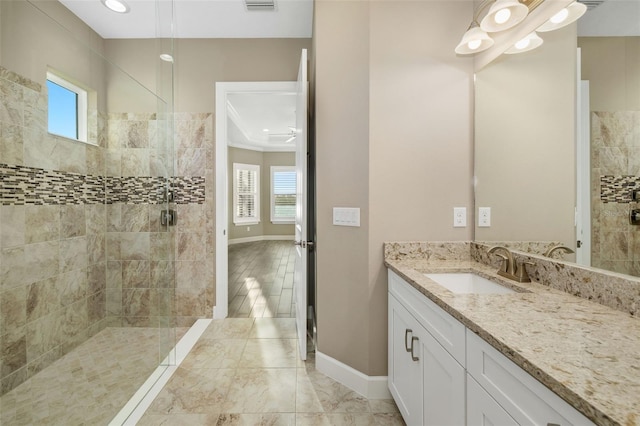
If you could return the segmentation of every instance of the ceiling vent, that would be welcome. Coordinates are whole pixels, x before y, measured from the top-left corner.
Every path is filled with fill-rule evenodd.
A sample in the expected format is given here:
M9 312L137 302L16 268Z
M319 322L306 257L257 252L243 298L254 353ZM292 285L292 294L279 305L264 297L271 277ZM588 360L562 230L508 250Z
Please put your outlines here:
M587 6L588 10L591 10L597 7L606 1L607 0L577 0L581 3Z
M275 0L244 0L246 7L248 11L275 11Z

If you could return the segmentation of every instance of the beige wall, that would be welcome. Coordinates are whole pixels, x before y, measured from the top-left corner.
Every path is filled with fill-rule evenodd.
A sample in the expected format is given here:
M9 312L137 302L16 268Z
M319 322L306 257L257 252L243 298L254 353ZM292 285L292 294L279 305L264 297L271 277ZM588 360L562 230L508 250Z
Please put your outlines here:
M558 241L575 248L574 210L575 202L575 113L576 79L576 26L572 26L544 34L544 45L533 51L517 55L503 55L476 75L475 147L476 193L476 207L491 207L491 228L476 228L475 239L481 241Z
M46 82L47 66L56 70L98 92L99 108L104 111L105 92L104 88L106 64L100 56L103 51L103 40L93 31L57 1L36 1L32 2L37 8L23 0L0 2L1 14L1 62L4 67L42 85ZM72 32L65 31L49 18L50 15Z
M215 112L215 83L227 81L296 81L301 49L310 47L310 39L175 39L174 65L175 75L175 112ZM159 41L155 40L113 40L105 40L106 55L115 63L147 87L155 87L156 59ZM127 98L110 98L109 102L110 110L133 109ZM135 110L149 107L133 105Z
M253 237L280 235L294 235L294 225L284 225L272 224L270 220L270 166L291 166L295 165L295 154L286 152L264 152L242 149L233 147L229 147L228 154L228 171L230 177L228 181L228 190L229 198L228 202L229 234L229 240ZM259 224L253 225L235 225L233 222L233 181L232 177L233 163L239 163L256 165L260 166L260 183L261 187L260 200L260 211L261 219Z
M452 226L452 210L455 205L471 208L471 107L473 64L470 59L457 58L452 50L461 34L456 28L466 28L473 7L465 2L356 1L344 2L317 1L315 7L315 95L317 183L318 246L317 294L318 350L368 375L386 375L387 282L382 257L382 243L389 240L471 240L471 227L456 230ZM361 207L361 228L332 226L332 207Z
M640 37L579 37L578 44L582 51L582 80L590 80L590 106L592 111L640 111Z

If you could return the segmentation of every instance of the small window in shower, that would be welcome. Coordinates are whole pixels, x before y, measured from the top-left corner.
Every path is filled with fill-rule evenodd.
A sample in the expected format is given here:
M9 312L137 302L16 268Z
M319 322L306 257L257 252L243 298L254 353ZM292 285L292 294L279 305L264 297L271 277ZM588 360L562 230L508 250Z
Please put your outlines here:
M48 71L47 76L48 106L48 132L52 134L84 142L87 142L87 91L59 76Z

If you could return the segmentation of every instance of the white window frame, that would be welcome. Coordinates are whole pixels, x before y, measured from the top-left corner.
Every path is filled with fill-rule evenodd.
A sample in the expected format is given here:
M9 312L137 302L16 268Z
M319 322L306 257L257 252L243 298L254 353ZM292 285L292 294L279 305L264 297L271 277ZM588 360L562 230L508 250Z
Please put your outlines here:
M77 116L78 138L70 138L68 139L76 140L81 142L88 143L88 94L86 90L48 70L46 79L70 91L74 92L77 96ZM67 136L59 135L49 132L51 134L62 137L68 138Z
M275 205L274 182L274 174L277 172L296 172L295 166L271 166L270 171L270 179L271 183L270 190L270 209L271 213L270 217L272 223L277 224L295 224L295 214L290 218L275 218ZM294 195L298 196L297 195L295 188L294 189Z
M235 225L255 225L260 223L260 194L261 190L260 181L260 166L256 165L239 163L233 163L233 221ZM256 173L256 183L254 193L253 191L255 210L255 215L252 217L237 217L238 197L239 195L237 181L237 170L248 170Z

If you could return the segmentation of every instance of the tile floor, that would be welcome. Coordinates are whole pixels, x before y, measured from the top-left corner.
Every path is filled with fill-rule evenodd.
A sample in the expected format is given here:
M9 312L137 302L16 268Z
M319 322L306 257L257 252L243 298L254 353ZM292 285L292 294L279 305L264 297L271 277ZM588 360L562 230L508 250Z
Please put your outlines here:
M299 360L296 347L295 318L231 318L223 320L214 320L206 330L170 380L153 402L138 424L143 425L404 425L393 400L368 400L315 370L313 356L305 362Z
M289 240L232 245L229 252L230 298L237 308L230 312L235 318L212 321L199 340L140 420L141 425L405 425L393 400L368 400L317 371L312 353L305 363L298 358L292 289L293 283L293 246ZM158 361L158 331L154 329L134 328L107 328L26 382L0 398L0 425L106 425L127 401L155 368ZM179 339L187 329L179 329L177 333Z
M232 318L253 317L295 317L295 312L293 292L293 276L295 261L295 249L292 241L262 241L230 245L228 253L229 267L229 304L228 317Z
M159 364L159 332L164 340L167 335L166 329L142 328L106 328L14 389L0 397L0 425L106 425L121 409ZM177 329L177 340L181 337L187 329Z

